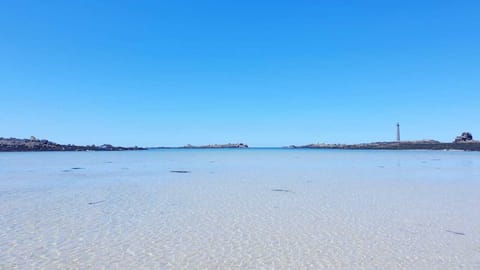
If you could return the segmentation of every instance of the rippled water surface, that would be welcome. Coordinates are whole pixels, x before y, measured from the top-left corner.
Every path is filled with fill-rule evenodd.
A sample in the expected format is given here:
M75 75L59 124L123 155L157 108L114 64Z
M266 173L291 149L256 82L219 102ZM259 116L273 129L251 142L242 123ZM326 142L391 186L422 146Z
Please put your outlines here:
M160 150L121 152L0 153L0 269L480 269L480 153L428 151L349 151L248 149L244 150Z

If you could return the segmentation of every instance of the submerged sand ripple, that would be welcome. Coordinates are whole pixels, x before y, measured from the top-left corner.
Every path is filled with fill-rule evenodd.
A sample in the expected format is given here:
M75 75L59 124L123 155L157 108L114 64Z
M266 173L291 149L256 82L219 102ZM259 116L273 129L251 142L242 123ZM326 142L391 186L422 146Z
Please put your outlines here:
M480 156L476 153L412 152L286 151L279 150L229 151L187 151L164 150L136 153L42 153L42 161L35 153L0 154L0 269L263 269L477 269L480 265L480 211L475 211L480 202ZM83 167L82 173L62 174L63 168ZM169 173L174 168L188 168L193 173L185 174ZM435 159L434 165L421 162ZM275 189L295 192L271 192ZM105 165L105 159L113 162Z

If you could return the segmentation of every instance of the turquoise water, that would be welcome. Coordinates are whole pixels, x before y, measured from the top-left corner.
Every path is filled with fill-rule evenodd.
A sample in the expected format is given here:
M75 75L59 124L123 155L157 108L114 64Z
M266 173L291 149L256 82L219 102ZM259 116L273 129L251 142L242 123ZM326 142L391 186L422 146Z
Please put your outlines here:
M0 269L282 269L480 269L480 153L469 152L421 151L361 151L278 149L158 150L123 152L0 153ZM189 171L175 174L170 171Z

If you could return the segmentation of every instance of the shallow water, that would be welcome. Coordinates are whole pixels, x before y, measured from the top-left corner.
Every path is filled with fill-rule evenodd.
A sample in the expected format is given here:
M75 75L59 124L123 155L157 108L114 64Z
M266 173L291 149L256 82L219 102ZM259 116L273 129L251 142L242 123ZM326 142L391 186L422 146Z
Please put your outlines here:
M364 151L257 149L238 150L160 150L121 152L0 153L0 269L480 269L480 153L429 151Z

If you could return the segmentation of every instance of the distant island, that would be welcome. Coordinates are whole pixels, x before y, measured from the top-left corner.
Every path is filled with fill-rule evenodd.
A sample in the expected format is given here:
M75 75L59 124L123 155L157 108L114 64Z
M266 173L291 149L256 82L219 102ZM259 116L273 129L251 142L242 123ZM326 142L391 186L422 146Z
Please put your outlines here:
M363 150L452 150L475 151L480 151L480 141L474 140L472 134L468 132L464 132L459 136L457 136L453 142L449 143L432 140L406 141L382 142L365 143L355 144L323 144L325 143L302 145L300 146L292 145L285 148L299 148L322 149L340 149Z
M147 148L135 147L123 147L113 146L109 144L104 144L100 146L92 145L81 146L69 144L65 145L52 142L47 140L41 139L37 139L33 136L29 139L7 138L0 137L0 152L19 152L42 151L115 151L138 150L144 150Z
M195 146L190 144L184 145L186 146L172 147L152 147L148 149L213 149L232 148L248 148L248 145L243 143L228 143L226 144L214 144Z

